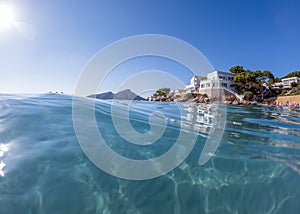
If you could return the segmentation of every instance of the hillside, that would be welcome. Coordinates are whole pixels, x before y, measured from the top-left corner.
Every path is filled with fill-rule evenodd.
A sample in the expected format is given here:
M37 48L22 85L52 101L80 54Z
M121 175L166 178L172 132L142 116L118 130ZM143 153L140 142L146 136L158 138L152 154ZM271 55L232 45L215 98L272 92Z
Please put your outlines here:
M292 72L282 78L288 78L295 77L299 77L300 79L300 71L294 71L296 72Z

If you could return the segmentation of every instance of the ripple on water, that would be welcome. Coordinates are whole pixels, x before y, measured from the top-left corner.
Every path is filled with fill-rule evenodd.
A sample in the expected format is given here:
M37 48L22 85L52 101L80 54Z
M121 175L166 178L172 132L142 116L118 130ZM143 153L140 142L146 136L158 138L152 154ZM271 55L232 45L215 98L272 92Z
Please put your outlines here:
M65 95L42 95L28 96L0 95L0 163L2 163L0 178L0 213L10 214L37 213L51 214L56 213L171 213L297 213L300 209L300 184L300 145L300 111L296 109L258 106L221 106L218 111L227 112L227 123L221 144L211 160L203 166L198 165L199 156L208 135L213 117L209 117L212 106L200 105L185 103L180 105L186 114L181 118L175 103L135 102L131 104L131 122L138 130L146 132L149 128L148 118L151 113L159 110L167 117L169 126L162 138L164 143L158 144L135 151L138 147L128 145L116 135L110 116L110 101L96 101L96 114L100 128L110 141L111 147L121 154L126 154L131 157L139 155L144 158L154 157L168 150L176 140L182 120L188 129L197 127L199 134L195 147L190 155L176 169L161 177L143 181L131 181L117 178L109 175L95 167L86 157L76 139L72 121L72 97ZM119 101L119 114L123 115L121 106L128 106L127 101Z

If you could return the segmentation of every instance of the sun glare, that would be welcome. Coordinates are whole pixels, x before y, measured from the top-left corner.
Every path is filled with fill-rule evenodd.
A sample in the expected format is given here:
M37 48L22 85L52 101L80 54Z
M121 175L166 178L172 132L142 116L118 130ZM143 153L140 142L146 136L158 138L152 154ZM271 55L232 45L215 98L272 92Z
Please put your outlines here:
M14 24L15 18L15 14L13 9L10 5L6 4L1 4L0 2L0 30L2 30L6 29L10 27Z

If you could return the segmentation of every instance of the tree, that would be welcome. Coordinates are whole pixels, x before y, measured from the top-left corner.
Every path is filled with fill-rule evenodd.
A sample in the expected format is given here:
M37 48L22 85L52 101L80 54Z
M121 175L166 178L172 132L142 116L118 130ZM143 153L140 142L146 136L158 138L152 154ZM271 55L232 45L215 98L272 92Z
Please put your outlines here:
M294 88L298 87L298 83L294 82L292 82L291 85L292 88Z
M274 79L274 82L281 82L281 79L277 77Z
M271 85L273 84L275 80L274 75L268 70L264 70L266 71L262 72L261 77L262 75L262 82L266 82L266 80L268 80L268 84Z
M268 82L270 86L271 85L275 83L275 78L273 74L271 73L270 73Z
M253 77L255 82L256 80L256 82L259 81L260 81L262 74L263 73L259 70L255 70L257 71L253 72Z
M159 89L155 92L160 96L166 95L170 92L170 88L160 88L162 89Z
M230 72L235 73L235 74L244 72L243 66L234 66L230 68Z
M250 101L253 99L253 95L254 96L252 91L246 91L242 94L244 94L244 99Z
M185 98L191 99L189 98L194 98L193 94L191 93L187 93L184 95L184 99Z
M235 73L234 82L235 89L241 92L246 92L245 97L248 97L244 99L246 99L251 100L255 94L260 94L264 91L266 82L270 85L274 83L275 79L273 74L269 70L261 71L260 70L252 71L248 69L244 70L243 66L234 66L230 68L230 72Z
M299 77L300 79L300 71L294 71L296 72L292 72L287 75L284 77L283 78L297 77Z

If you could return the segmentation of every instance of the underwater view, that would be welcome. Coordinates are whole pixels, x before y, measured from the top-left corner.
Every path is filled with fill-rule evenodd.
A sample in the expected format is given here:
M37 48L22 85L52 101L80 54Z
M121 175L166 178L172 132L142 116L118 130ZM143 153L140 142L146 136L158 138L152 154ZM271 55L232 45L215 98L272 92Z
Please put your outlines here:
M115 177L97 167L87 156L82 149L74 130L72 115L72 96L56 94L32 95L15 95L1 94L0 99L0 214L32 214L36 213L51 214L82 213L86 214L99 213L197 213L300 213L300 108L280 106L254 106L220 105L188 103L132 101L116 101L117 105L111 101L95 101L95 116L99 130L111 149L123 156L138 160L149 159L159 156L168 151L174 144L182 129L189 134L197 136L195 144L189 154L176 168L161 176L155 178L142 180L132 180ZM129 117L132 127L142 134L150 130L148 117L157 110L164 118L166 125L163 135L152 145L138 145L129 143L119 135L113 123L111 113L112 105L129 106ZM199 157L208 137L210 129L216 124L212 112L216 110L225 115L226 119L223 136L218 147L210 159L203 165L199 165ZM121 107L115 109L119 118L125 114ZM88 127L90 122L83 115L80 122ZM84 97L81 102L89 102Z

